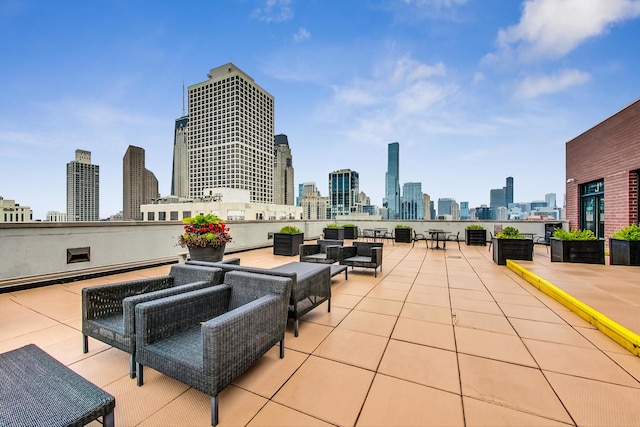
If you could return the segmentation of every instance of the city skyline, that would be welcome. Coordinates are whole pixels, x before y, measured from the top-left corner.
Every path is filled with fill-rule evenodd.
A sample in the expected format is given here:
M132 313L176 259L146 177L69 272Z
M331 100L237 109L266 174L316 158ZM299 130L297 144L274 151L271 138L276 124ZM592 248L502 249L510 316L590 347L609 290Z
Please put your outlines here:
M386 148L394 140L402 144L399 183L423 182L422 191L435 200L448 197L469 202L470 208L488 203L489 191L511 175L517 183L513 202L543 199L545 194L556 193L561 207L565 188L565 143L640 98L640 81L634 77L640 61L633 42L640 34L640 2L636 0L586 1L431 0L352 2L306 2L290 0L248 1L223 0L219 4L154 2L96 4L73 0L60 4L27 0L5 2L0 8L0 36L6 41L0 49L6 65L0 69L0 85L6 101L0 109L0 196L32 208L36 219L45 219L47 211L65 211L65 166L77 148L92 152L93 162L101 167L100 218L106 218L122 210L122 154L130 144L145 148L147 167L155 172L162 197L171 193L175 123L184 110L183 87L203 81L210 69L232 61L274 97L275 134L287 134L296 168L295 183L316 182L322 194L329 172L348 168L359 172L360 188L380 207L385 194ZM176 25L175 16L189 16L189 26Z

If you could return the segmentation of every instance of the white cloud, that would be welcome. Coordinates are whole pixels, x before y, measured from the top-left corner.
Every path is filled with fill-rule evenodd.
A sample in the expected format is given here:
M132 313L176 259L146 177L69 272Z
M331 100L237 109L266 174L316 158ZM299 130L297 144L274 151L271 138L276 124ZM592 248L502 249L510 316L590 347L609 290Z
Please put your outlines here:
M306 40L310 38L311 36L310 32L306 29L302 27L298 29L297 33L295 33L293 37L295 42L299 43Z
M540 95L556 93L564 90L569 87L586 83L592 78L588 73L575 69L567 69L559 72L553 75L540 75L525 78L518 86L515 91L515 98L526 99L534 98Z
M640 16L640 0L526 0L523 6L523 12L519 23L505 29L501 29L498 34L498 43L500 50L498 57L507 57L514 53L521 59L528 61L547 58L556 58L564 56L588 39L603 34L614 24ZM489 54L486 59L496 59L495 55Z
M401 58L395 63L391 80L393 83L408 82L412 82L436 76L442 76L446 75L446 68L442 62L439 62L433 65L424 64L407 57Z
M266 0L264 7L254 9L252 13L252 17L268 23L273 22L283 22L291 20L293 17L293 11L291 8L291 0Z

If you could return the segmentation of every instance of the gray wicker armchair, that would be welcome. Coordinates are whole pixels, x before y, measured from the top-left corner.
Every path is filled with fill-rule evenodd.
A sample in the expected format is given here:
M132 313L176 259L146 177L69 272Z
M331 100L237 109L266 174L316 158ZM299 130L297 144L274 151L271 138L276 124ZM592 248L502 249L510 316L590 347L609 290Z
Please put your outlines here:
M294 319L294 336L299 337L299 319L305 314L324 302L328 302L328 312L331 312L331 270L330 265L293 262L269 269L245 266L227 263L213 263L202 261L187 261L187 265L196 265L213 267L222 269L223 274L232 271L239 271L291 278L293 282L289 304L289 318Z
M171 295L220 284L223 279L222 270L192 265L181 265L173 265L168 276L82 288L82 318L83 352L88 353L88 337L94 338L126 352L130 354L130 364L129 371L131 379L135 377L134 357L135 353L135 306L139 303Z
M147 366L211 396L211 423L215 426L218 421L218 394L235 379L241 375L276 344L280 341L280 357L284 357L284 341L287 318L287 309L292 280L288 278L241 272L226 273L223 285L173 296L136 305L136 321L139 326L137 330L136 353L137 385L142 386L144 381L143 367Z
M335 263L339 261L339 247L344 245L344 240L319 239L316 244L304 244L299 246L299 250L300 262L308 262L330 264Z
M382 265L383 243L361 242L353 242L351 246L343 246L340 248L341 252L340 257L340 264L354 267L359 267L374 268L374 277L377 277L377 268L380 267L380 271L382 271Z

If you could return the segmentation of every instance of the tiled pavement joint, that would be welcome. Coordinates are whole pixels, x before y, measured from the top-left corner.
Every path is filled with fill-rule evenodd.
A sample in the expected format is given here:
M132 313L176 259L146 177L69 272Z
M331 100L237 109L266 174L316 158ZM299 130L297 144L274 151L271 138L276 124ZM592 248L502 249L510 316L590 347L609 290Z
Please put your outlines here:
M541 291L555 300L594 326L599 330L635 355L640 357L640 336L621 325L615 322L603 314L597 311L546 280L534 274L530 271L515 262L511 260L507 260L507 267L523 278Z

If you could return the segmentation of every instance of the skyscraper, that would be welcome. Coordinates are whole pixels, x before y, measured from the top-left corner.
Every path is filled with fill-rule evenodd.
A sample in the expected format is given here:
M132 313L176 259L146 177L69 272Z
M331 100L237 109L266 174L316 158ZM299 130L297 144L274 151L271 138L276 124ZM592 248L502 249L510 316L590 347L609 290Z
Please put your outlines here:
M355 171L348 169L343 169L329 173L329 203L331 219L335 219L337 215L348 215L357 212L358 199L359 193L359 174Z
M385 199L382 206L387 207L388 219L396 219L400 218L400 195L399 172L399 142L394 142L389 144L388 145L388 166L385 178Z
M274 149L275 147L274 158L274 177L273 181L274 195L273 203L283 205L294 205L295 200L294 187L294 171L292 161L292 156L287 136L283 134L275 135Z
M174 136L173 159L172 179L171 188L171 195L182 197L188 197L189 193L189 161L187 141L188 124L189 116L183 116L175 121Z
M67 162L67 221L99 221L99 166L91 164L91 152L78 149L75 152L75 161Z
M231 63L210 70L207 80L188 87L189 122L187 139L189 154L189 197L201 197L205 189L220 188L229 188L250 190L250 202L269 203L273 202L274 113L274 97L256 84L252 78Z
M401 218L409 220L424 220L424 203L421 186L421 182L409 182L403 184L401 207Z
M505 196L505 200L506 204L505 207L509 208L509 204L514 203L513 192L514 188L513 177L507 177L506 179Z
M457 204L455 200L456 199L448 198L439 198L438 201L438 211L437 213L438 217L449 215L453 215L452 208L453 204Z
M152 200L159 197L158 190L158 182L154 174L145 168L145 152L142 148L130 145L127 150L123 158L123 220L143 220L140 208L141 204L150 204Z

